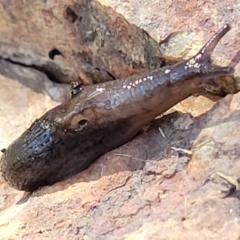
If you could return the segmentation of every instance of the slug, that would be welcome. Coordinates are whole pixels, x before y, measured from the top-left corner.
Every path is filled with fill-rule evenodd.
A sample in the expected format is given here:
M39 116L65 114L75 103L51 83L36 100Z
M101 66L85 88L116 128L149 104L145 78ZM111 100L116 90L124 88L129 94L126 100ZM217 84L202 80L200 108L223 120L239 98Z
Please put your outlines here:
M227 23L210 39L194 57L174 65L161 68L144 74L84 87L73 83L72 90L72 99L54 108L35 121L29 128L4 151L1 160L1 168L2 176L10 186L17 189L31 192L44 185L50 185L67 178L85 169L101 155L129 141L148 123L156 117L172 107L176 104L194 94L202 92L205 87L214 85L214 78L218 76L232 74L234 70L230 67L216 67L212 65L210 55L219 41L229 31L230 27Z

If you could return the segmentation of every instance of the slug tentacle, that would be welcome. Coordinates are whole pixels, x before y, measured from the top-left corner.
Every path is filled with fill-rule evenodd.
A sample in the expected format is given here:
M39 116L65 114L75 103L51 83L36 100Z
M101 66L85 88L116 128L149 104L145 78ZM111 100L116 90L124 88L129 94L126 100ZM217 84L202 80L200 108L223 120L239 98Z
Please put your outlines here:
M209 74L213 76L215 76L229 74L233 73L234 68L230 67L216 67L212 65L211 59L211 55L218 43L222 38L230 29L230 26L231 25L227 24L217 31L217 33L212 36L208 41L199 51L195 56L186 61L186 65L185 68L190 70L190 72L192 72L202 74Z
M201 54L206 57L209 57L215 48L218 43L227 32L231 29L229 24L225 24L222 28L217 31L209 40L201 49L199 52L199 54Z

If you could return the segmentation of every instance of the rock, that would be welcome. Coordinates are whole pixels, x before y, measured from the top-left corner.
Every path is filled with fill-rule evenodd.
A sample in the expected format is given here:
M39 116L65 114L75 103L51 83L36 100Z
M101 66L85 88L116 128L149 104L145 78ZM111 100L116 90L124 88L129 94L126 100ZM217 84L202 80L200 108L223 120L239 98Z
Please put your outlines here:
M240 176L239 147L239 104L240 92L215 102L201 96L187 99L151 123L137 136L130 142L102 156L86 170L66 181L42 188L28 197L22 192L12 189L0 177L0 239L138 239L239 239L239 197L238 180ZM6 147L39 116L69 97L67 87L56 83L49 82L46 65L58 73L63 82L68 82L84 73L83 68L78 66L77 58L71 51L82 47L75 38L74 31L69 22L77 17L69 10L66 22L62 15L67 6L76 6L76 12L80 12L77 6L86 3L80 0L76 5L72 1L48 1L8 3L1 0L1 39L0 56L13 59L1 59L0 64L0 112L0 148ZM119 1L101 0L105 5L109 5L118 12L124 14L129 21L147 30L156 40L163 39L169 34L175 31L185 31L174 35L161 43L161 51L172 60L192 54L225 22L231 19L232 30L216 49L214 56L216 62L224 65L232 60L236 70L235 77L239 78L239 66L236 55L239 44L237 36L238 27L237 18L238 14L237 7L239 3L232 1L227 3L214 1L209 2L203 1L178 2L164 1L160 2L149 0L133 1ZM117 59L123 63L112 67L121 76L131 74L151 67L145 58L144 67L139 66L134 70L123 60ZM58 48L63 55L56 55L53 60L48 58L49 50ZM12 63L18 59L22 61L22 66ZM102 55L98 52L94 57L100 61ZM180 53L169 48L174 45L178 48ZM46 70L44 71L33 66L38 64ZM16 52L21 53L19 57L12 58ZM104 7L110 14L114 10ZM7 48L10 40L15 43ZM62 95L55 95L56 91L61 91ZM152 41L148 36L145 44ZM133 27L137 33L145 34ZM164 50L162 43L169 47ZM127 41L122 38L118 42Z
M81 81L85 84L96 83L123 77L139 73L157 67L162 66L163 62L162 55L157 42L150 37L145 31L126 21L123 16L114 12L112 8L101 5L99 2L91 0L80 0L76 2L63 0L57 1L52 0L33 2L29 0L20 2L6 2L3 0L0 3L1 26L0 31L1 36L0 45L0 57L24 65L39 69L45 73L52 81L68 83L72 81Z

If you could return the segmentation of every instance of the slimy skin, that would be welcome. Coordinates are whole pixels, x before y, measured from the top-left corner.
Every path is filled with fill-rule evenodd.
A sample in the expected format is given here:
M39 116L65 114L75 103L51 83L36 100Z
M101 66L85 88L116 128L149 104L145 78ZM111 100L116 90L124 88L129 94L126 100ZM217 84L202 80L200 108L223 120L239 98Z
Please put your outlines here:
M210 55L219 41L226 33L230 29L230 25L224 25L206 44L194 57L175 65L162 68L140 75L103 83L97 85L87 86L82 89L75 85L72 90L72 99L56 107L49 111L36 121L16 140L4 152L1 161L1 170L3 178L14 188L26 191L35 191L39 186L50 185L67 178L85 169L101 155L131 140L139 131L143 127L157 116L165 112L176 104L194 94L202 92L205 87L214 84L214 77L233 73L233 69L229 67L214 67L211 62Z

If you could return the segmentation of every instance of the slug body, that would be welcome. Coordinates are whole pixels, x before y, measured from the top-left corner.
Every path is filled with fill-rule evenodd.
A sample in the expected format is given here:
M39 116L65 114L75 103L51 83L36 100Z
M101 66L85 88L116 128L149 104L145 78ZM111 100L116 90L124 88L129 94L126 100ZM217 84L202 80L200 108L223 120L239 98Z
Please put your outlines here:
M145 74L85 87L79 92L75 89L71 100L49 111L39 119L34 122L19 138L12 143L4 153L1 160L1 169L4 179L13 187L20 190L33 191L41 186L55 183L81 171L86 168L101 155L125 143L134 137L142 127L161 114L184 99L196 93L200 93L207 85L213 84L213 78L220 75L232 74L233 69L229 67L215 67L211 64L210 55L219 41L231 27L224 25L194 57L175 65L155 70Z

